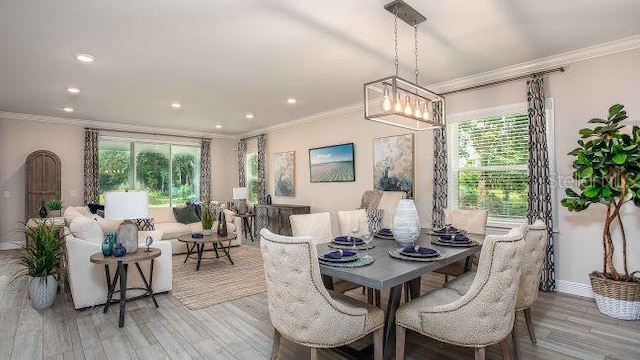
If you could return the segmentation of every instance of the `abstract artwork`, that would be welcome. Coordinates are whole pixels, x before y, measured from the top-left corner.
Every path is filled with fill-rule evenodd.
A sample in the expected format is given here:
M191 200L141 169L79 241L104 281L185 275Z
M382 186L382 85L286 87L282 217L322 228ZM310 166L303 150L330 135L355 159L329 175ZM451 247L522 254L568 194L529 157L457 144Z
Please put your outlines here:
M345 144L309 149L310 173L310 178L311 182L348 182L355 181L354 150L354 143Z
M408 197L413 198L414 170L414 139L413 134L402 135L378 138L373 139L373 177L374 189L378 190L393 191L402 191L406 192Z
M280 196L295 196L295 152L293 151L285 152L275 153L274 157L275 173L275 195Z

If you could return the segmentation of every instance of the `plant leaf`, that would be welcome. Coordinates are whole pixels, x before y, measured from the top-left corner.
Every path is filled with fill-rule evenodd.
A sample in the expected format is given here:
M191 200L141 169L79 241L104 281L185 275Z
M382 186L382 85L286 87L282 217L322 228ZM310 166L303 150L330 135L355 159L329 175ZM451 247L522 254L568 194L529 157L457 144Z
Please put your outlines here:
M592 167L585 167L580 173L580 178L586 179L584 178L590 178L593 174L594 171Z
M592 199L597 197L600 192L600 190L598 187L591 185L589 185L584 189L583 194L584 195L588 198Z
M603 119L599 118L593 118L589 120L588 123L600 123L604 124L608 123Z
M614 155L612 159L612 160L615 164L620 165L624 164L627 159L627 155L625 154L619 153L615 155Z

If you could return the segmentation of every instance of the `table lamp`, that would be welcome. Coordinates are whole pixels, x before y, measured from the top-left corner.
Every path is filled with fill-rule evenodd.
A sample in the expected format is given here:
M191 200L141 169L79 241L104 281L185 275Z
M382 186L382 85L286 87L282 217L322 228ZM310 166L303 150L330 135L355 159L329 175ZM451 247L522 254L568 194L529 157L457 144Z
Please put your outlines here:
M236 206L238 210L238 214L242 215L247 213L247 209L246 198L247 200L249 194L248 189L247 187L234 187L233 190L233 199L236 200Z
M138 231L137 224L131 219L148 218L148 193L145 191L109 191L105 193L105 219L111 219L124 220L119 226L117 232L117 241L123 245L128 253L135 253L138 248Z

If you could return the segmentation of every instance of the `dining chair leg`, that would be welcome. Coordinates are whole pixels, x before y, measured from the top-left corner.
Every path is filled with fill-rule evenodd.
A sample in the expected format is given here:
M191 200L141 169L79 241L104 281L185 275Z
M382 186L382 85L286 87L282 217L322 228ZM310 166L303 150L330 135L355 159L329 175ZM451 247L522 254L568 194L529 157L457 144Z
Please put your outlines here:
M400 325L396 325L396 360L404 360L405 340L406 329Z
M500 344L502 355L503 360L510 360L511 358L510 350L508 342L508 336L500 342Z
M310 360L317 360L318 358L318 349L316 348L311 348Z
M367 291L367 302L370 304L375 305L374 300L374 292L372 288L367 288L366 293Z
M517 311L515 314L514 322L511 334L513 346L514 348L514 358L517 360L519 359L519 339L517 329Z
M277 329L274 329L273 343L272 348L271 360L276 360L277 358L278 353L281 339L281 335Z
M483 347L479 347L481 348L475 348L475 360L485 360L485 348Z
M536 343L537 342L532 321L531 308L525 308L524 311L525 319L530 339L532 343Z
M381 308L381 291L377 289L375 289L374 292L375 302L375 306Z
M384 328L380 328L380 329L374 331L373 335L374 341L374 360L382 360L383 358L383 352L384 332Z
M405 303L409 302L411 298L410 297L409 282L405 282L403 286L403 290L404 294Z

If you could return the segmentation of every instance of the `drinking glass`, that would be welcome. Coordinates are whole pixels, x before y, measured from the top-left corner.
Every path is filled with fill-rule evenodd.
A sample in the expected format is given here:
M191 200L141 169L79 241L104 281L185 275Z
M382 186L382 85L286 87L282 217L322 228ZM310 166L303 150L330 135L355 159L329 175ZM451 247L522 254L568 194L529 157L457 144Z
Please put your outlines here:
M351 217L350 221L350 225L349 228L352 235L351 239L353 243L353 248L355 252L356 246L356 236L360 231L360 219L354 216L355 217Z
M369 243L370 245L373 240L373 235L372 233L362 234L362 238L366 246L365 247L365 257L369 256L367 254L369 247Z

